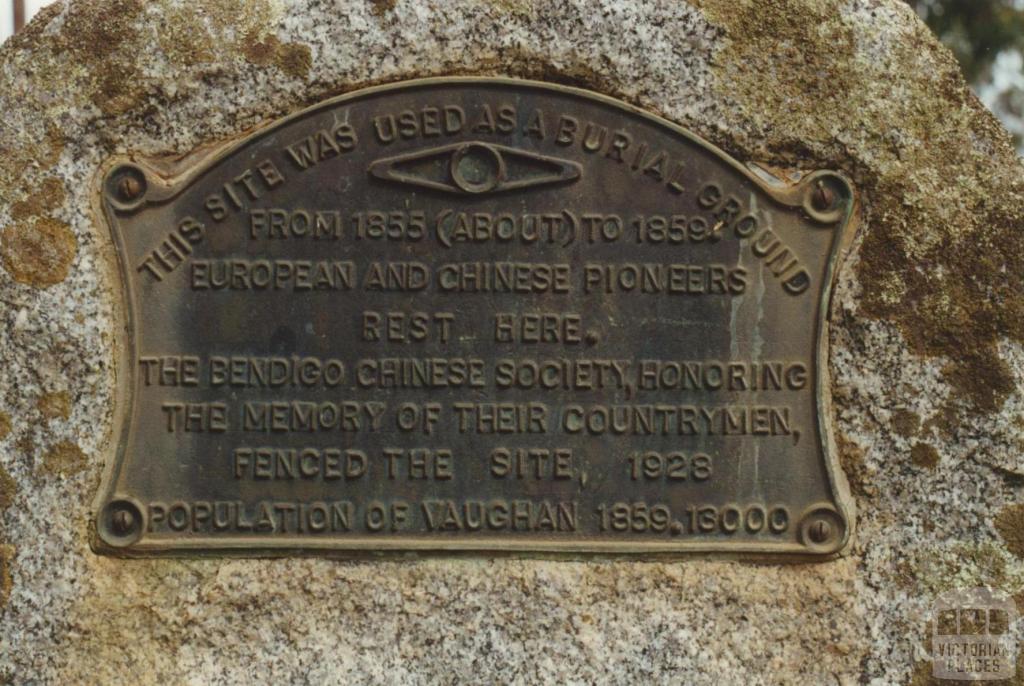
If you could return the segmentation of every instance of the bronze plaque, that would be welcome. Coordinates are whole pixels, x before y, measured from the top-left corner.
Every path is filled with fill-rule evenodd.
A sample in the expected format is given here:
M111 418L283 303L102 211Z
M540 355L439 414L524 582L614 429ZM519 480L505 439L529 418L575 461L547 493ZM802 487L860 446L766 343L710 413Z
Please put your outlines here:
M850 184L832 171L777 176L739 163L699 138L658 117L596 93L549 84L503 79L452 78L416 81L359 91L314 106L193 161L113 160L100 182L100 197L117 247L125 318L116 456L108 467L95 508L95 550L112 554L272 554L359 551L500 551L590 553L717 552L798 559L834 555L850 541L853 514L834 455L827 408L826 323L831 280L854 212Z

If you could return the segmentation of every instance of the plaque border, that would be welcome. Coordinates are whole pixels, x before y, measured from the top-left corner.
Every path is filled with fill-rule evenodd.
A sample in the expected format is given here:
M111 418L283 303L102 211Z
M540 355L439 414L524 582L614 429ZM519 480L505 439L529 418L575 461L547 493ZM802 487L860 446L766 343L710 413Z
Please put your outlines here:
M840 556L851 548L855 532L855 505L839 461L833 426L828 346L831 303L838 268L845 259L859 227L860 202L852 184L842 173L829 170L799 171L783 170L754 162L742 163L717 146L671 120L608 94L558 83L509 77L456 75L402 80L352 90L326 99L212 145L202 145L186 155L168 159L125 154L115 156L102 163L95 176L92 204L101 246L111 239L112 250L101 250L114 290L115 348L114 355L115 396L111 432L102 452L107 457L89 518L89 544L95 553L122 557L255 558L306 556L349 558L416 556L511 556L541 558L648 557L654 560L702 557L790 563L829 560ZM115 485L125 461L129 433L128 411L133 405L137 356L133 315L137 301L117 224L117 213L132 213L147 204L165 204L235 152L299 120L346 103L396 91L409 91L454 84L497 85L559 93L594 101L655 123L708 151L778 203L791 207L802 207L812 221L836 225L822 285L815 346L817 427L829 488L835 502L815 503L793 520L796 527L806 526L808 514L825 511L839 517L843 525L841 538L824 545L789 543L769 544L704 540L690 538L650 541L545 540L541 534L519 541L515 537L485 536L455 541L393 535L320 538L290 534L272 538L247 536L199 536L130 545L134 541L118 544L109 531L110 505L117 502L137 503L129 496L116 493ZM118 198L111 181L126 170L143 184L140 199L126 202ZM815 208L811 195L824 179L842 194L839 208L826 211Z

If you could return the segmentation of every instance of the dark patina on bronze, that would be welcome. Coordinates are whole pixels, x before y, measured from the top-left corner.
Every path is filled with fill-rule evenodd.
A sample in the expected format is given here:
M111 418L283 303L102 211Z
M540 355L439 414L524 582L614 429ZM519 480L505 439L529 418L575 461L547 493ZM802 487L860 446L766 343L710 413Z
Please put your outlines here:
M419 551L667 554L697 552L788 559L827 558L844 549L852 535L852 511L830 434L826 356L827 316L833 273L853 229L854 197L848 181L829 171L783 175L739 163L684 129L616 100L580 89L509 79L450 78L408 82L347 94L286 118L191 163L129 158L110 162L100 183L100 199L115 242L125 318L116 448L95 504L93 548L112 555L277 554Z

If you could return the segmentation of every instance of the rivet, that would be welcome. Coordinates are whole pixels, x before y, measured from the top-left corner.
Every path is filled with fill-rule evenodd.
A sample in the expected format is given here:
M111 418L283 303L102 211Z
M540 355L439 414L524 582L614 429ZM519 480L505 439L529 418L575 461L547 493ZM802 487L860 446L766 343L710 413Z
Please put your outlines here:
M831 524L824 520L818 520L811 525L808 530L808 534L812 542L819 544L824 543L829 540L832 530Z
M122 509L117 511L112 518L112 526L115 532L119 535L126 535L133 530L135 523L135 518L130 511Z
M836 194L823 180L819 179L815 185L815 191L812 196L812 204L815 209L822 212L826 212L832 209L834 205Z
M131 175L127 174L117 183L117 188L121 201L130 202L138 198L142 190L142 186L138 179Z

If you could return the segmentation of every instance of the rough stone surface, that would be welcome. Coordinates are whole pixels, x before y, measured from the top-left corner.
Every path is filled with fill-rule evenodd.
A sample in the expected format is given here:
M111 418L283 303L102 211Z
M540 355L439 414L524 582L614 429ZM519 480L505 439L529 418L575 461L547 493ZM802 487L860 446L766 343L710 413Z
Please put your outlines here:
M927 612L936 593L987 583L1014 595L1024 591L1019 504L1024 498L1024 270L1022 169L1007 136L967 89L951 57L899 0L335 0L76 0L54 4L0 50L0 332L0 486L0 682L69 684L400 683L927 683ZM538 78L580 85L625 99L690 128L738 157L787 167L840 169L861 191L863 227L838 277L830 349L835 425L858 510L858 540L848 556L826 564L783 567L703 560L657 563L462 558L349 562L321 560L123 561L93 556L86 542L90 503L111 446L116 328L109 238L91 210L93 180L101 162L116 153L177 154L235 135L328 96L363 86L421 76L474 73ZM65 413L43 397L65 387L75 390Z

